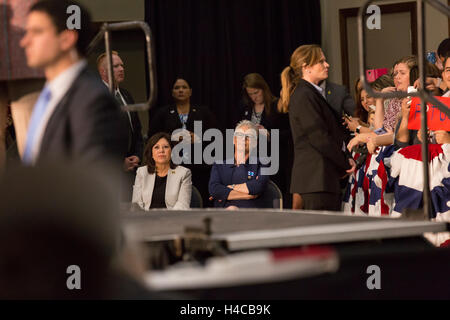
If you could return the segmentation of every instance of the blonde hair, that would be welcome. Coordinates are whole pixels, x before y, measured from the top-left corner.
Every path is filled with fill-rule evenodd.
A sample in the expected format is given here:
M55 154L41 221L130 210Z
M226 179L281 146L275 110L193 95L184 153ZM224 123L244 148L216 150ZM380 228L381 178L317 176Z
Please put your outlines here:
M100 54L97 59L97 69L99 70L101 66L102 65L104 60L106 57L106 52L105 52L101 54ZM116 51L111 51L112 56L113 55L115 55L119 56L118 52Z
M289 106L290 98L298 84L300 79L303 77L302 70L303 67L315 65L321 60L322 50L319 45L302 45L295 50L292 55L290 61L290 65L283 70L281 74L281 81L282 87L280 101L281 101L278 105L279 111L286 114L289 110Z

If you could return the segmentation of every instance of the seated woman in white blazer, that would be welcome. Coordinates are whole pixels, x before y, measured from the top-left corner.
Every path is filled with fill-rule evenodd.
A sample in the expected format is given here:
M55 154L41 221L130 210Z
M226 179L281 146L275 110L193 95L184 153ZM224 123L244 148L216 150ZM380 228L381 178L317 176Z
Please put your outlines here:
M171 159L171 152L172 150L170 136L166 133L161 132L153 135L149 140L145 149L144 154L146 161L145 166L138 168L135 181L133 188L132 203L138 204L142 209L146 210L158 208L164 208L176 210L182 210L189 209L190 205L192 188L191 171L184 167L174 165Z

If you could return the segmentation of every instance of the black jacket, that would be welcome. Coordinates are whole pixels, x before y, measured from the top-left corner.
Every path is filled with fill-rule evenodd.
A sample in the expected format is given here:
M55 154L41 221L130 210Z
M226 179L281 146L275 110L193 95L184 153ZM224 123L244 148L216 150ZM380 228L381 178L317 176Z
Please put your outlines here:
M98 164L104 160L113 160L122 162L126 152L126 132L122 122L119 107L115 100L110 94L102 81L85 67L76 78L69 89L55 109L47 124L36 163L46 161L71 160L80 161L86 163Z
M337 116L341 119L344 112L351 116L353 115L356 107L354 99L350 95L347 90L346 87L329 81L325 80L326 82L325 93L326 99L329 104L335 112Z
M270 112L268 116L264 110L261 117L260 125L261 125L268 130L275 128L279 129L280 119L279 114L277 110L277 105L278 99L271 104ZM252 106L242 105L240 109L240 114L239 118L235 121L234 128L240 120L247 120L251 121L252 116L253 108Z
M340 179L350 167L346 156L342 150L344 137L341 127L338 122L333 111L321 94L308 82L301 79L290 99L289 110L289 116L294 146L294 161L291 184L291 192L300 193L328 192L335 193L340 193Z
M128 139L129 143L127 153L127 157L133 155L137 156L142 159L144 145L142 133L142 129L139 117L138 112L130 112L132 127L130 126L130 122L128 117L125 112L126 117L125 118L126 126L128 129ZM134 104L135 102L132 96L125 88L119 87L119 89L127 104Z
M158 132L165 132L171 135L174 130L178 129L183 127L182 123L179 118L179 115L177 111L176 105L172 105L163 107L156 111L153 117L150 121L148 135L149 139L153 135ZM191 106L186 125L186 129L189 131L194 132L194 121L202 121L202 131L215 127L215 123L214 118L209 110L205 107Z

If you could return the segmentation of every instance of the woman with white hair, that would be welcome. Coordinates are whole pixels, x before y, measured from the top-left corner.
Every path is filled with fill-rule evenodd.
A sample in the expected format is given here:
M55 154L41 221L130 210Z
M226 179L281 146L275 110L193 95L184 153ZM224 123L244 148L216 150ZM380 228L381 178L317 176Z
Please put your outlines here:
M256 208L261 207L258 197L265 191L267 184L269 180L269 176L264 174L261 170L263 166L259 161L256 155L257 139L258 131L256 125L248 120L242 120L236 127L233 139L234 147L234 156L227 159L225 163L221 164L215 163L212 167L209 184L209 192L214 202L215 207L232 208Z

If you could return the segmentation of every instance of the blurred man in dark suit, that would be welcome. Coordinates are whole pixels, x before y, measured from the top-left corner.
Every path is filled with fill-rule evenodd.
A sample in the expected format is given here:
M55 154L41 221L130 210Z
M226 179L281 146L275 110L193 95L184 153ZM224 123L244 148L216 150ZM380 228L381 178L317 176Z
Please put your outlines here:
M160 296L147 290L143 284L147 268L145 261L135 254L126 233L121 232L120 209L115 186L110 183L109 177L91 166L51 163L45 163L38 167L22 167L12 168L0 177L0 299L41 299L52 300L59 299L168 299L172 297Z
M123 133L125 129L121 120L119 107L98 78L88 70L85 56L87 46L91 40L90 15L82 6L63 0L44 0L37 3L31 7L27 18L26 33L20 42L25 51L29 67L45 70L46 83L33 109L28 129L23 158L25 164L32 165L49 160L82 162L86 164L101 165L105 162L117 161L125 156L126 142ZM75 4L80 8L80 28L68 29L68 19L70 14L66 13L68 7Z
M127 135L128 145L126 156L123 163L123 170L127 173L124 187L123 198L124 201L131 201L132 187L134 181L136 170L142 158L144 144L143 140L140 120L137 112L122 111L122 117L125 125L128 129ZM130 93L119 85L125 80L125 69L124 64L117 51L112 51L112 61L114 81L114 96L120 106L135 104L134 99ZM109 87L106 53L102 53L97 59L97 65L98 71L105 85Z

